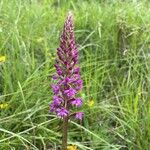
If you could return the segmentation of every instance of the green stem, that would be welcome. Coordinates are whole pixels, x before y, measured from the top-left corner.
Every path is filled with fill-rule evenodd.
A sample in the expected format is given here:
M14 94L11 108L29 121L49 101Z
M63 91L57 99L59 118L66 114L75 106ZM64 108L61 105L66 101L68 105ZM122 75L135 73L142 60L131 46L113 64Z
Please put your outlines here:
M67 137L68 133L67 135L68 131L68 116L63 118L63 122L62 135L62 150L67 150Z

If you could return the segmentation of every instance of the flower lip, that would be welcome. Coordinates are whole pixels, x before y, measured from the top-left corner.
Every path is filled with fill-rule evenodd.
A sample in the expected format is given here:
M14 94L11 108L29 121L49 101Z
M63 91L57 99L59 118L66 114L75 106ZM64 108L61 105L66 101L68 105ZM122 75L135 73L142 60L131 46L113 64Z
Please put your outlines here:
M81 107L82 105L82 99L80 98L76 98L72 100L71 101L70 103L75 106L77 107Z
M59 77L57 75L53 75L52 78L53 80L57 80Z
M64 94L68 95L66 96L70 98L75 96L76 92L76 90L72 88L69 89L64 91Z
M57 84L53 85L52 84L52 88L53 92L55 95L59 93L60 87L59 89L59 85L55 85Z
M69 111L64 108L58 108L57 111L57 115L62 118L67 116L69 112L67 112Z
M77 66L73 71L74 74L79 74L80 70L79 66L78 68Z
M60 97L55 95L53 99L54 104L56 104L60 105L63 101L64 100Z
M83 118L84 113L82 112L78 112L75 114L75 118L79 120L82 120Z

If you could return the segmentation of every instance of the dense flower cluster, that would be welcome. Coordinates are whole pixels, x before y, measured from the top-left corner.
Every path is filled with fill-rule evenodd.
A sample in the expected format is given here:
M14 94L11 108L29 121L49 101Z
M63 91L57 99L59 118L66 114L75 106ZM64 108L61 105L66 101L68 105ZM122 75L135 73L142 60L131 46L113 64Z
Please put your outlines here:
M55 65L56 70L56 74L51 78L54 80L54 85L53 83L52 88L54 95L53 100L50 105L50 109L51 111L56 113L58 116L62 118L68 116L75 116L76 119L82 120L83 114L82 112L72 112L72 107L81 107L82 103L82 99L76 96L78 92L82 89L83 83L80 76L80 68L76 66L76 65L78 61L78 51L75 42L72 14L70 12L65 22L63 31L60 37L60 45L58 49L57 47L57 57Z

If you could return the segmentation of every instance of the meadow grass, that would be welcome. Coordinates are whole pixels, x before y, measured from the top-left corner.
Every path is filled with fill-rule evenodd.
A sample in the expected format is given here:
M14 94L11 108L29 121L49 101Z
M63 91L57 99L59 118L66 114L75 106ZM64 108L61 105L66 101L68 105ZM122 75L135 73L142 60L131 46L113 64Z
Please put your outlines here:
M0 55L6 56L6 62L0 62L0 104L9 104L6 108L0 107L0 150L42 150L59 149L61 142L61 121L54 115L50 113L48 105L52 98L52 93L50 88L51 76L55 70L53 66L56 55L56 49L59 43L59 37L67 12L72 9L75 19L75 33L80 55L80 62L82 77L84 84L83 91L80 93L84 100L84 105L82 109L85 113L83 123L70 120L69 139L69 144L74 144L78 146L78 149L85 150L150 150L150 91L149 93L150 85L150 33L150 5L149 1L145 1L127 0L123 2L115 0L110 1L96 0L91 1L87 0L61 0L0 0ZM89 105L90 101L93 101L94 105Z

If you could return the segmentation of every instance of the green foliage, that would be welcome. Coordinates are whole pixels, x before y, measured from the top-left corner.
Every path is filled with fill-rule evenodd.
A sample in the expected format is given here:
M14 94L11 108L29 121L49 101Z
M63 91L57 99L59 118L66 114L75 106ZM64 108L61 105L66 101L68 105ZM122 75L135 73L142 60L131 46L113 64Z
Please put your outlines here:
M75 32L80 54L80 63L82 71L82 77L84 81L84 88L81 94L84 100L84 105L83 109L85 116L83 123L77 122L70 120L69 141L70 144L76 144L79 149L86 150L148 150L150 146L150 95L149 91L150 87L150 55L149 51L150 47L150 3L147 1L125 0L127 1L114 0L110 1L98 0L81 0L63 0L0 0L0 54L6 56L6 61L0 64L0 104L7 103L9 107L0 109L0 150L8 150L13 149L20 150L25 149L36 150L59 149L61 142L61 121L54 115L50 114L48 105L52 98L52 94L50 89L51 77L54 71L53 63L54 64L56 49L59 43L58 39L61 31L66 14L69 10L73 11L75 18ZM94 100L94 105L90 107L89 102Z

